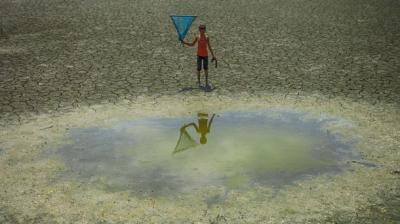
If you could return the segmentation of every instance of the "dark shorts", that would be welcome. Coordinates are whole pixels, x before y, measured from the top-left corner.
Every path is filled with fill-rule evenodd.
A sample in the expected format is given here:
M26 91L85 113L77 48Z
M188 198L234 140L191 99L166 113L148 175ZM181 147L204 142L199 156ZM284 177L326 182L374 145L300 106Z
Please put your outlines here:
M208 70L208 57L197 56L197 70L200 71L203 66L204 71L205 70Z

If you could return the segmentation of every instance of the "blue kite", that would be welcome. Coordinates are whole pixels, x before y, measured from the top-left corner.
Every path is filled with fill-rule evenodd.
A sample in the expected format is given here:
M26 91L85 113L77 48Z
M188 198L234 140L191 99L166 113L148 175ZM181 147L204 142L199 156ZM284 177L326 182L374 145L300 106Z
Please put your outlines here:
M179 41L183 41L193 22L196 18L198 16L184 15L170 15L171 19L176 29L178 36Z

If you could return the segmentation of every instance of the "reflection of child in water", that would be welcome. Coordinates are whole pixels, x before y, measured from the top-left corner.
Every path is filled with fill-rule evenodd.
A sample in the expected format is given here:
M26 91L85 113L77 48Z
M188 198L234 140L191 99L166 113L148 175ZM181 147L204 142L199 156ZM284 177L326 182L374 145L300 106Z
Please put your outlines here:
M201 144L205 144L207 143L207 139L206 135L210 132L210 128L215 115L216 114L213 114L208 124L208 114L206 113L198 113L198 127L195 123L191 123L183 126L182 129L184 129L189 126L192 125L193 125L197 132L198 133L200 134L200 142Z

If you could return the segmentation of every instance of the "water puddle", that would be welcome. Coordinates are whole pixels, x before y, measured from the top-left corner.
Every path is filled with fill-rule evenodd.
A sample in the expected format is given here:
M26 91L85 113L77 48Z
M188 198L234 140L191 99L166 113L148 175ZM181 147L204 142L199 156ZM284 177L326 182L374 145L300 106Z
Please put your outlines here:
M82 128L70 129L67 135L68 143L59 147L56 152L65 162L69 168L65 176L81 178L111 190L127 190L141 194L172 195L176 193L188 192L205 187L216 186L228 189L248 189L257 185L279 186L290 183L294 180L307 176L340 171L348 161L358 158L351 145L342 143L340 136L332 134L324 128L329 123L339 123L344 121L334 118L307 118L306 114L284 110L260 110L251 112L202 113L192 116L176 118L149 118L120 122L109 128Z

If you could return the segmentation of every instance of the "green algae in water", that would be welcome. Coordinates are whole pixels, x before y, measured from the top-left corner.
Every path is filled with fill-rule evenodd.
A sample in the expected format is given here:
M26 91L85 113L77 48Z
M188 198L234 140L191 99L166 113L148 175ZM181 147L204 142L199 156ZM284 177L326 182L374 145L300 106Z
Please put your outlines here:
M280 110L262 110L251 112L227 112L215 115L210 125L212 113L204 113L197 116L174 118L150 118L121 122L109 128L85 128L71 129L67 137L70 143L59 147L58 152L69 167L69 175L86 179L113 190L128 190L142 194L172 194L191 191L207 186L221 186L227 189L247 189L257 185L267 185L278 186L308 175L316 175L326 172L337 172L344 166L345 162L358 157L352 150L350 145L343 144L338 136L330 134L323 127L328 123L340 122L340 120L331 118L305 119L306 114ZM183 130L191 145L176 153L177 141ZM207 132L201 141L201 132Z

